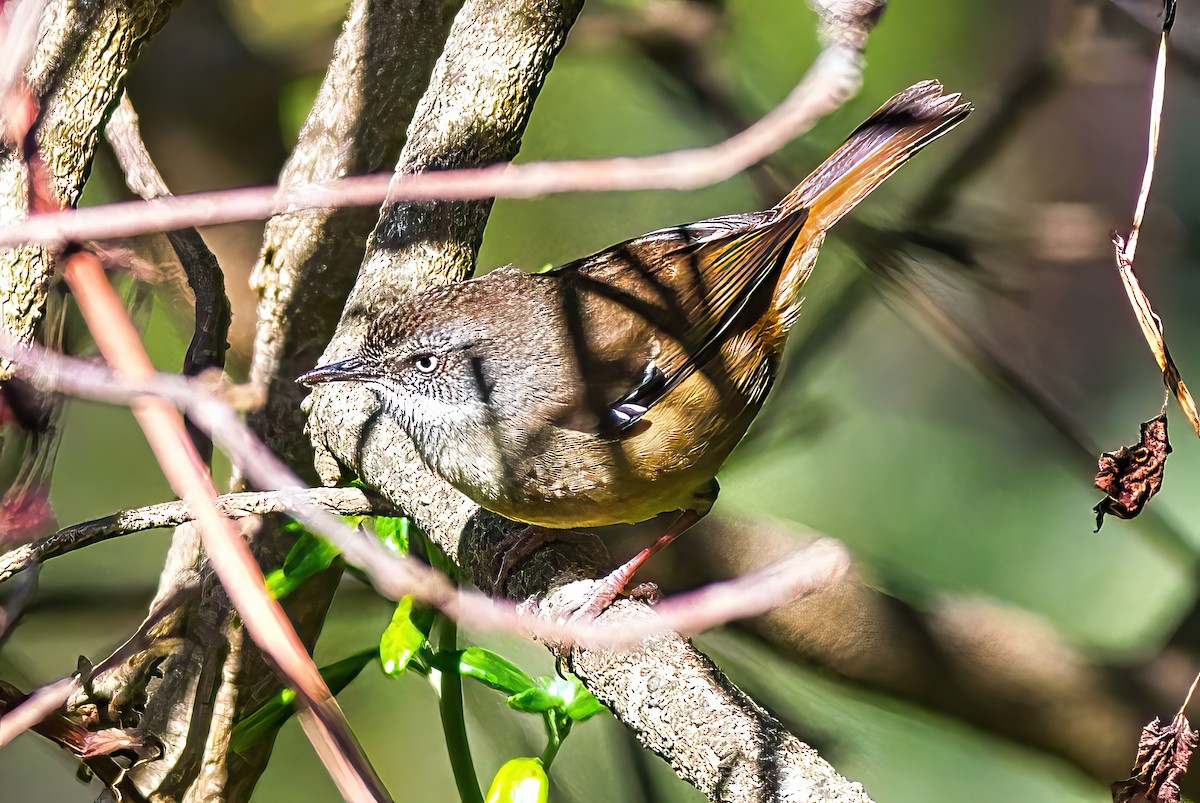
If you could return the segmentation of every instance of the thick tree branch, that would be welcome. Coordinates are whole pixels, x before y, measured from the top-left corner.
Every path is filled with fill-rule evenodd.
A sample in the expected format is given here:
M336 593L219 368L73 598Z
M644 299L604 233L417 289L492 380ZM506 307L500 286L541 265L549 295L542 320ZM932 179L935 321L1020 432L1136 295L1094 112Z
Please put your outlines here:
M920 610L867 584L853 569L810 595L738 624L793 661L818 666L852 682L899 698L1067 760L1097 779L1108 780L1127 770L1129 734L1135 734L1164 698L1155 698L1128 672L1116 672L1065 643L1047 622L1031 613L978 598L934 596ZM752 572L812 537L775 522L714 518L696 527L694 548L669 557L682 571L671 573L686 585Z
M283 187L316 183L383 169L393 163L403 143L407 124L442 48L456 1L444 0L354 0L335 48L334 56L296 146L279 179ZM248 416L251 426L292 469L311 479L313 459L293 378L313 361L334 330L375 215L361 209L311 209L276 217L267 223L262 254L251 279L261 298L251 379L266 390L265 406ZM274 676L257 649L239 636L240 625L228 618L228 602L222 593L207 593L200 603L203 615L188 618L185 636L198 647L172 661L177 674L191 680L159 689L147 706L167 730L191 744L191 755L139 770L139 777L165 795L218 796L231 802L248 798L271 753L272 739L264 739L253 751L229 756L221 739L204 739L205 729L223 727L276 691ZM286 600L287 612L309 644L315 640L341 572L330 571L308 583ZM184 586L211 572L198 551L193 528L183 527L177 533L161 593ZM290 542L271 517L252 536L252 549L264 566L279 565ZM209 667L224 662L225 670L219 678ZM203 702L206 694L217 701L211 712Z
M708 660L678 636L659 634L628 653L575 649L565 655L576 673L648 747L663 756L680 775L713 800L868 800L860 787L847 781L730 683ZM512 158L529 108L575 10L553 2L529 2L498 9L490 2L468 2L459 17L446 52L414 121L397 176L429 167L455 167ZM310 398L310 425L315 439L336 457L321 462L325 480L337 480L339 463L349 467L409 514L460 564L466 576L485 589L493 584L505 541L514 535L515 526L481 510L431 474L399 428L385 416L373 416L379 404L371 392L341 385L319 388ZM355 289L325 359L351 351L366 322L402 294L431 284L461 280L471 272L487 213L486 203L399 203L384 209ZM505 593L553 616L604 570L604 555L590 539L580 538L551 550L542 550L510 573ZM827 48L799 91L827 98L833 85L838 103L857 86L862 45L883 4L870 2L819 3ZM655 615L642 604L624 600L602 615L601 623L638 623ZM810 124L832 105L813 102Z

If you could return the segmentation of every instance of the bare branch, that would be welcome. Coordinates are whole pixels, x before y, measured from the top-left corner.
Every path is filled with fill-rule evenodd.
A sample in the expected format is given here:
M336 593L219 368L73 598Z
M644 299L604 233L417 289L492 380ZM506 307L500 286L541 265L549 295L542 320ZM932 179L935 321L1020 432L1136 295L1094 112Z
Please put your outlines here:
M67 0L46 2L37 27L36 47L30 48L28 42L6 40L0 50L17 58L22 51L31 55L28 65L10 61L5 75L21 74L34 100L38 118L37 144L43 154L55 205L72 206L77 201L103 122L141 48L167 20L179 0L143 0L78 3ZM0 328L24 342L31 342L45 306L53 261L43 246L15 243L0 247L0 286L6 289L0 304ZM10 220L28 212L28 173L18 148L0 147L0 219ZM10 118L14 113L11 90L5 97L4 118ZM11 36L28 36L28 25L21 32L14 27ZM8 375L7 366L0 362L0 381ZM27 3L32 14L41 4Z
M39 688L29 695L25 700L11 708L0 710L0 749L8 744L17 736L38 724L64 705L67 699L78 687L78 681L72 677L67 677Z
M20 572L53 558L114 537L160 528L173 527L195 519L186 501L175 501L117 512L105 517L71 526L0 555L0 584ZM302 503L316 505L339 515L376 515L381 512L379 503L371 501L360 488L317 488L293 491L235 493L218 496L215 501L220 513L230 519L275 513L286 513Z
M736 616L750 616L816 589L839 576L846 569L844 552L828 539L814 543L811 564L799 570L800 556L789 556L750 575L729 582L736 595L719 588L698 593L691 604L662 603L664 615L633 627L549 621L506 602L459 589L428 566L386 550L376 539L348 525L314 500L317 491L302 488L300 481L240 420L235 410L200 382L162 373L134 381L114 374L109 368L83 360L70 358L36 347L20 347L0 337L0 355L11 356L18 376L36 386L107 402L129 403L152 394L184 408L256 486L274 489L296 519L337 547L348 564L360 569L378 591L394 601L407 594L436 607L472 628L529 634L556 644L584 644L599 649L623 650L635 646L648 637L712 626Z
M231 320L231 306L225 291L223 274L215 256L194 227L168 231L166 236L180 261L194 298L195 322L194 331L185 355L183 369L185 375L194 376L210 368L224 368L228 333ZM105 134L122 169L130 190L147 200L172 195L154 163L142 139L137 115L127 95L123 93L119 104L106 125ZM206 464L211 462L212 443L189 424L189 434Z

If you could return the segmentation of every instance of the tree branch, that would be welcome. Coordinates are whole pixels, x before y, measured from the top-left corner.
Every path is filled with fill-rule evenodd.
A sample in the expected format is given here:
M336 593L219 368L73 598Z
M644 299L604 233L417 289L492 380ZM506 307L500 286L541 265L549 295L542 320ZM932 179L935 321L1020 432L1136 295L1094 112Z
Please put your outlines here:
M409 119L444 43L453 0L353 0L329 68L297 143L279 179L282 186L318 183L387 167L399 153ZM311 479L313 458L299 407L300 393L291 379L310 364L333 331L374 217L365 210L314 209L276 217L267 224L261 256L251 280L261 298L251 379L267 390L264 408L249 415L250 426L295 470ZM170 670L191 680L157 690L147 706L165 730L193 746L192 754L134 770L143 782L165 796L220 797L228 802L248 799L272 751L272 739L263 739L252 751L229 755L220 740L205 740L205 730L234 720L275 692L277 685L260 652L235 632L241 626L228 618L228 601L222 594L207 594L202 615L186 618L185 638L199 647L172 659ZM313 579L285 600L285 608L309 647L315 641L341 572L332 570ZM178 531L162 586L164 593L210 575L189 526ZM263 565L280 565L291 541L269 517L253 535L250 547ZM227 665L221 678L209 670L216 662ZM217 703L210 712L203 701L214 697Z
M859 51L845 44L830 44L803 81L783 102L752 126L714 145L647 156L502 164L414 173L374 174L282 188L273 186L202 192L147 201L106 204L52 216L36 215L0 227L0 245L30 242L58 243L67 240L101 239L158 231L184 225L215 225L327 207L375 206L382 202L489 199L495 197L525 198L556 193L668 189L685 190L711 185L741 173L812 127L815 121L841 106L860 86Z
M170 231L165 234L181 264L193 297L195 316L194 332L184 357L183 374L195 376L210 368L220 369L224 367L231 316L231 306L225 291L223 274L219 262L194 226ZM121 167L130 190L146 200L172 195L154 163L142 139L137 115L127 95L122 93L120 103L105 127L105 134ZM212 442L188 422L189 435L205 463L211 464Z
M105 517L71 526L0 555L0 583L23 571L53 558L111 538L154 529L178 526L195 519L184 501L174 501L133 509L122 510ZM357 487L317 488L299 491L231 493L217 497L216 506L223 516L233 519L288 512L300 504L317 505L339 515L380 515L384 509Z

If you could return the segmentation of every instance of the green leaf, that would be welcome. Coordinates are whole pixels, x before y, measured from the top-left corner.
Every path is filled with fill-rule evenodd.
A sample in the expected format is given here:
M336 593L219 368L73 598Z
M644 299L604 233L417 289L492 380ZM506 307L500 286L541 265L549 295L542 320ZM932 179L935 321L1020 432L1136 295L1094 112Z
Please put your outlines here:
M547 803L549 786L547 774L541 760L535 757L523 757L509 760L499 770L495 776L489 789L485 803Z
M328 568L339 554L336 548L322 539L310 533L294 522L290 522L283 528L288 532L297 532L297 538L288 553L281 568L273 570L266 575L266 586L269 593L276 599L284 598L302 584L304 580Z
M253 711L239 720L234 727L231 735L230 748L233 752L243 753L277 730L294 712L295 691L285 687L278 692ZM376 655L372 649L354 655L323 668L319 671L334 695L345 688Z
M605 710L605 706L596 699L583 685L579 679L572 676L568 678L555 677L540 679L539 683L550 693L561 699L566 714L572 721L581 722Z
M555 709L564 708L564 702L561 698L537 686L511 696L507 700L507 705L515 710L531 713L543 713Z
M424 608L418 608L414 611L412 596L404 596L398 603L389 624L381 636L379 648L379 656L384 672L391 676L398 676L404 673L413 659L426 644L434 616L431 610Z
M511 695L518 695L537 686L531 677L513 664L490 650L475 647L461 651L458 662L458 671L462 675L474 678L498 690Z
M405 517L396 517L376 516L374 520L374 529L378 538L382 541L387 548L397 554L406 554L409 550L411 521Z

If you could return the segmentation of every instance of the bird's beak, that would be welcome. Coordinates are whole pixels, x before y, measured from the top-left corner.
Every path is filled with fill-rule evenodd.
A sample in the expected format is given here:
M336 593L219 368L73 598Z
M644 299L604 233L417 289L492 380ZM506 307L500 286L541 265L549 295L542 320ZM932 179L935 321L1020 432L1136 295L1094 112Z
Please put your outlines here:
M359 380L366 378L370 374L363 360L355 355L339 361L316 367L297 378L297 383L310 386L328 382Z

